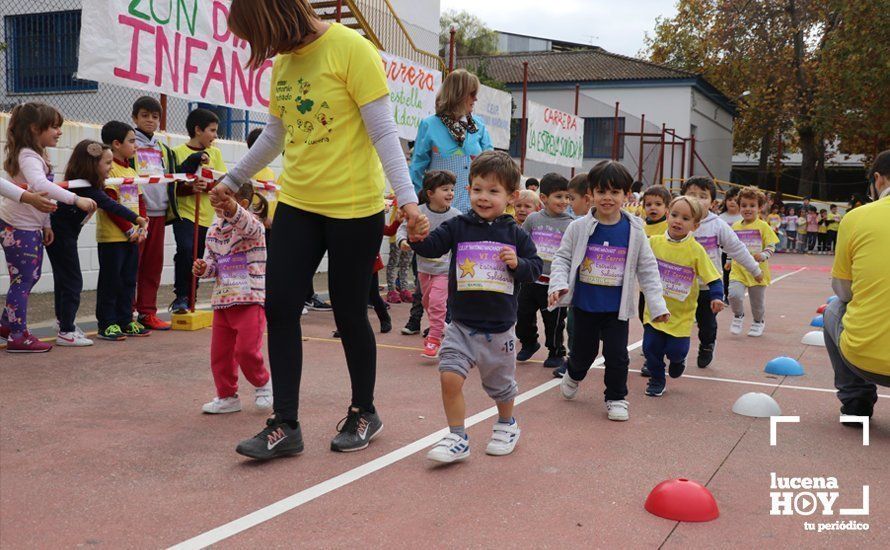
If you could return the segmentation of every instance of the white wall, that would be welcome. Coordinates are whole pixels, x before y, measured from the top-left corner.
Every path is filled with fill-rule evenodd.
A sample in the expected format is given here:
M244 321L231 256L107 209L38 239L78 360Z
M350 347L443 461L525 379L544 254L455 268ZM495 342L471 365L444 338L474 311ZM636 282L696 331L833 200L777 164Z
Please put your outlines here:
M100 140L100 126L66 122L63 128L63 134L58 147L47 150L58 182L64 180L64 170L73 148L78 142L84 139ZM80 236L78 247L84 279L84 290L96 289L99 267L95 237L95 216L84 228ZM232 166L247 152L245 143L218 140L216 144L221 150L226 164ZM168 226L165 242L165 257L162 284L173 284L173 257L175 250L175 243L171 228ZM53 285L52 270L48 258L44 256L43 275L33 291L42 292L52 291ZM0 150L5 151L5 142L9 116L0 112ZM4 268L0 274L0 288L5 292L9 285L9 276ZM181 135L169 135L168 145L175 146L185 142L187 138ZM279 157L271 166L277 173L281 173L281 158ZM8 175L0 169L0 175L9 179ZM163 302L167 297L159 297L159 303ZM322 267L326 271L326 260ZM0 249L0 257L4 256Z

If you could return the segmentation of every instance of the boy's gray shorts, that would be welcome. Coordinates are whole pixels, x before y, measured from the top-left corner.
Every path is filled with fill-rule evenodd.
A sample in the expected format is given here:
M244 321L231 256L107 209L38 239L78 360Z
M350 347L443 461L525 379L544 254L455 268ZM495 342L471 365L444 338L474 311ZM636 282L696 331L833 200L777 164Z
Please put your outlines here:
M454 372L465 378L474 366L478 368L484 390L495 402L504 402L512 399L519 393L515 377L516 364L515 359L515 334L513 329L500 333L488 334L476 331L453 320L446 328L439 354L439 372Z

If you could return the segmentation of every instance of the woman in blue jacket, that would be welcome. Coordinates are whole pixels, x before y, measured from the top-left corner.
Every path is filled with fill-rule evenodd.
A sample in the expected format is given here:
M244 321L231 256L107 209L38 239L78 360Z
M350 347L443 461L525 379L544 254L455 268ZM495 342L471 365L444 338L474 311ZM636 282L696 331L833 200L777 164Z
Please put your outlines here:
M468 187L470 165L473 159L484 151L493 149L490 137L482 121L471 114L481 85L477 77L463 69L457 69L446 77L436 98L436 114L421 121L415 143L410 169L411 177L416 191L421 191L424 175L429 170L448 170L457 176L453 206L465 214L470 210Z

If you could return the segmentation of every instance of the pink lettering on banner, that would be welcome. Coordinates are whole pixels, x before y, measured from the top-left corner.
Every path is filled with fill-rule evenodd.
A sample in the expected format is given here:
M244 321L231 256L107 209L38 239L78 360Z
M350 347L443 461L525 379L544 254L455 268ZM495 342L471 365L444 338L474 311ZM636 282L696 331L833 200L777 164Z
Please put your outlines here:
M388 64L384 59L384 68L387 78L394 82L398 82L407 83L421 90L431 91L435 91L435 75L415 66L404 63L395 59Z
M169 46L169 42L165 33L161 30L156 37L156 52L155 86L161 86L163 81L164 72L163 59L166 59L171 79L174 93L179 91L179 66L178 61L180 49L181 34L177 32L174 36L174 47L172 53Z
M212 12L212 27L213 39L219 42L223 43L227 41L231 35L231 33L227 25L227 20L229 13L228 7L221 2L215 0L213 3Z
M189 90L190 74L197 74L198 67L192 64L192 50L194 49L207 50L208 46L207 42L190 37L186 37L185 54L185 58L183 70L183 78L184 84L183 89L183 93L188 94Z
M560 127L567 130L576 130L578 126L577 117L561 111L549 108L545 108L544 113L544 122L550 124Z
M688 297L696 277L693 268L688 266L683 266L659 259L657 259L658 268L662 284L664 297L673 299L682 302Z
M226 76L226 69L222 48L217 48L211 61L201 92L201 97L206 97L208 88L214 80L221 85L226 104L231 102L231 93L227 85Z
M140 32L146 32L150 34L154 34L154 29L148 24L135 18L121 14L117 20L122 24L132 27L133 31L130 48L130 64L129 69L125 70L117 67L113 70L115 76L131 80L145 84L149 83L149 77L138 72L138 56L140 37Z

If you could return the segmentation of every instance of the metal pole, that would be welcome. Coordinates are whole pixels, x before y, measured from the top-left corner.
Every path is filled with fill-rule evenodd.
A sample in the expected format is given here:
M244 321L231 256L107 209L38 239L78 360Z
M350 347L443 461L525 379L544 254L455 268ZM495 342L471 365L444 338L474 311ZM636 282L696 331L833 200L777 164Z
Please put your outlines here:
M615 106L615 113L613 121L613 133L612 154L611 156L612 160L618 160L618 134L619 102L616 101Z
M686 144L686 140L681 140L681 153L680 178L683 178L685 173L685 166Z
M167 115L167 95L162 93L160 96L161 111L159 129L162 131L166 131Z
M194 194L195 200L193 241L192 264L198 259L200 224L199 226L200 214L200 205L202 192L198 191ZM197 277L192 273L189 295L189 310L193 313L195 310L197 286Z
M689 172L689 177L692 177L694 174L694 166L696 151L696 139L695 135L691 135L691 146Z
M641 123L640 140L638 162L637 181L642 182L643 174L643 155L644 151L643 144L644 139L643 135L645 132L645 114L641 114Z
M520 168L522 173L524 173L527 145L527 95L528 73L528 61L523 61L523 88L521 134L521 157Z
M449 55L449 65L448 69L449 73L454 69L455 43L455 37L456 31L453 25L450 29Z
M576 83L575 91L574 114L577 117L579 113L579 105L580 87L580 83ZM572 167L571 172L571 177L574 178L576 171L575 167ZM582 153L582 159L583 157L583 151Z
M775 191L778 196L781 192L781 176L782 164L783 146L783 142L781 132L780 130L777 135L777 156L776 163L775 186Z
M659 150L658 173L658 177L656 181L660 184L664 184L664 179L663 175L664 171L664 154L665 136L666 126L663 122L661 133L661 136L659 144Z
M340 23L342 18L342 0L337 0L336 9L336 20L339 24Z
M672 135L671 139L670 148L671 146L670 152L671 156L670 163L670 176L673 181L674 177L674 171L675 153L675 149L676 139L675 135ZM682 178L682 173L681 176Z

